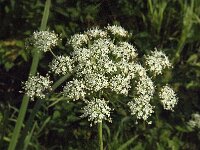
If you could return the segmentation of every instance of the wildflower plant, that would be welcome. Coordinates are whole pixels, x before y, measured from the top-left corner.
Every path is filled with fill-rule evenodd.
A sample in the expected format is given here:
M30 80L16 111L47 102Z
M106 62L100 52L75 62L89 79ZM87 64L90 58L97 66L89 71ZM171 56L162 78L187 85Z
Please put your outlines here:
M109 25L103 29L93 28L82 33L71 36L67 42L68 46L71 50L70 54L56 56L49 65L51 74L58 76L66 76L71 73L71 78L64 78L65 84L61 92L66 99L74 101L81 100L84 104L82 117L87 117L91 124L98 124L99 128L100 145L100 149L103 150L102 135L102 123L105 119L111 123L113 110L111 103L114 99L111 97L118 95L126 103L130 113L137 120L141 119L150 124L152 122L150 118L154 112L156 106L154 102L157 100L156 93L157 92L160 98L160 102L166 110L173 110L178 101L175 92L167 85L161 85L163 86L160 91L160 85L155 85L154 79L158 76L163 74L163 70L172 67L172 66L164 52L157 50L152 51L142 57L139 50L135 48L132 44L128 42L130 35L123 27L115 25ZM44 98L52 83L48 77L46 78L38 75L30 78L25 84L24 89L26 94L31 98L37 97ZM51 51L51 48L57 43L57 35L53 32L48 32L47 31L34 33L35 45L38 46L38 49L44 52Z

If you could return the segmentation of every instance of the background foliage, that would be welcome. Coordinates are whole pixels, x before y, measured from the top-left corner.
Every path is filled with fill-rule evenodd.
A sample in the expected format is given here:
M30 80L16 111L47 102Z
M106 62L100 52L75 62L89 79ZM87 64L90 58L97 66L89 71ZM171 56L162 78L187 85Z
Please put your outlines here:
M144 53L156 47L166 52L171 60L174 64L173 70L169 71L165 77L161 79L164 82L169 81L178 94L179 102L174 113L158 110L156 114L152 119L154 124L150 125L143 123L135 124L129 113L125 108L116 106L117 108L113 114L113 123L104 124L104 137L106 149L115 150L118 148L132 150L148 149L149 148L162 150L167 149L186 149L195 150L200 149L200 131L188 128L187 123L192 113L196 112L200 112L200 47L200 0L171 0L167 1L163 0L84 0L73 0L69 1L61 0L53 0L52 4L50 16L48 23L48 28L62 35L63 41L58 48L57 54L64 51L67 38L75 33L84 31L84 30L94 26L104 27L108 24L118 24L122 26L133 34L132 41L136 47ZM31 56L29 51L25 47L26 38L30 36L32 32L38 29L42 15L44 4L44 0L0 0L0 107L0 149L7 149L15 123L21 102L22 96L19 92L21 89L21 82L26 80L31 62ZM33 135L27 149L59 149L67 150L81 149L92 150L97 148L97 139L96 126L90 127L86 119L80 119L82 103L67 103L63 97L55 94L43 106L37 114L32 130L28 133ZM48 67L47 63L50 61L51 56L47 54L43 58L39 67L39 71L45 73ZM28 116L35 102L30 102Z

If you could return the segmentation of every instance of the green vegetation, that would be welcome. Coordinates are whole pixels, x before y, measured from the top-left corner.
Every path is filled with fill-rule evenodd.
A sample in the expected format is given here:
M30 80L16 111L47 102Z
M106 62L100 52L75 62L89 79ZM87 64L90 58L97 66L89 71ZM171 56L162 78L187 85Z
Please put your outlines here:
M47 53L32 58L33 53L31 48L27 48L27 40L35 30L45 30L47 21L47 29L53 30L61 36L62 40L54 51L56 55L71 51L65 47L67 40L70 36L76 33L82 32L91 27L97 26L102 27L112 24L116 24L120 25L133 34L132 38L130 39L136 48L141 50L144 55L156 47L163 50L169 57L174 67L165 73L165 77L158 80L164 83L170 83L178 95L179 99L178 103L173 112L167 111L157 108L155 114L151 118L152 122L151 126L141 121L135 125L135 118L131 116L129 111L126 107L116 106L112 118L112 123L103 122L103 126L99 125L99 132L103 132L103 147L107 150L129 150L154 149L163 150L167 149L178 150L196 150L200 149L200 128L191 128L188 124L192 114L200 111L200 8L200 0L172 0L168 1L164 0L149 0L145 1L131 0L75 0L68 1L62 0L52 0L49 15L42 19L45 6L45 0L23 0L19 1L13 0L0 0L0 20L1 24L0 29L0 150L12 149L16 146L15 150L40 150L44 149L53 150L94 150L98 149L98 135L97 124L90 127L90 123L86 119L80 118L83 105L78 101L71 103L66 103L66 98L59 94L54 94L45 102L41 100L31 101L23 106L24 110L20 121L17 121L23 97L21 82L27 81L32 62L36 63L41 59L37 68L37 63L34 68L39 70L42 74L46 74L48 70L48 64L53 56ZM66 75L54 84L53 90L55 90L70 76ZM32 69L32 74L35 74L36 70ZM40 28L41 20L43 20L42 24ZM19 123L18 127L14 126Z

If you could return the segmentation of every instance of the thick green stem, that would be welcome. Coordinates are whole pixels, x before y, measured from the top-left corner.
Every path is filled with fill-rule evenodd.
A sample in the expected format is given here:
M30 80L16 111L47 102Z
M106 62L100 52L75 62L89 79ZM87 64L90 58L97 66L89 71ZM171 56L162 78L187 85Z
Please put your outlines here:
M102 131L102 122L99 122L98 125L98 134L99 146L99 150L103 150L103 144Z
M15 150L15 149L18 139L21 129L24 119L26 113L29 100L29 97L25 95L24 96L22 100L22 103L20 108L19 113L16 124L14 130L12 134L12 137L9 146L8 150ZM45 7L41 24L40 29L41 30L45 30L46 28L48 18L49 14L50 4L51 4L51 0L47 0L45 4ZM40 52L36 51L35 50L34 54L31 67L30 70L29 76L37 74L36 73L37 69L41 54Z

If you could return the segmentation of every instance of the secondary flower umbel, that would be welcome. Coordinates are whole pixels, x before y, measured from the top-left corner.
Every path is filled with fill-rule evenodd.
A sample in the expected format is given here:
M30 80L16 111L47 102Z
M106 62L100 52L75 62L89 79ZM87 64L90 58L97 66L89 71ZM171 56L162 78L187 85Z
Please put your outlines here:
M88 121L94 122L95 124L101 122L103 121L101 120L108 120L110 123L111 121L110 113L111 109L107 104L109 102L107 102L103 99L99 99L95 98L89 101L86 101L86 105L87 104L83 109L84 112L82 116L80 117L88 117Z
M58 75L65 75L71 72L72 72L73 68L74 67L73 62L71 58L67 56L57 56L52 62L50 65L50 67L51 71Z
M58 35L53 32L47 31L35 31L33 34L32 38L33 44L33 46L39 50L40 51L46 52L51 50L52 48L53 47L57 45L58 41L59 40Z
M171 88L167 85L163 87L162 88L159 94L159 95L161 99L161 101L163 105L164 109L169 110L173 110L174 106L176 105L178 100L175 93L172 88Z
M191 120L188 122L188 125L192 128L196 128L200 129L200 114L198 113L193 113L192 116Z
M51 87L52 81L50 81L50 77L48 76L45 77L38 74L35 76L30 76L28 80L28 81L25 82L24 85L23 89L25 90L25 94L31 98L31 100L34 100L34 98L41 98L41 99L45 98L45 95L47 91L51 90Z
M168 59L168 57L161 51L157 51L157 49L154 50L156 51L151 51L150 55L145 56L146 64L147 65L149 70L154 74L154 76L161 74L162 74L162 71L166 68L170 68L172 66Z

